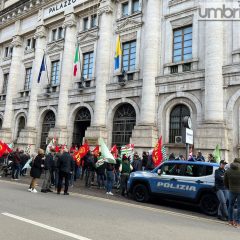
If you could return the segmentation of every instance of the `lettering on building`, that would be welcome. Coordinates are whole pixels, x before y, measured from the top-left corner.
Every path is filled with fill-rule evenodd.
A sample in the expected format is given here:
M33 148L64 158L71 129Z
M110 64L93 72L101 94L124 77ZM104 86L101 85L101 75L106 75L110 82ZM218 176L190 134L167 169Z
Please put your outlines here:
M58 3L57 3L48 8L44 10L44 17L46 18L54 15L66 10L68 7L72 7L80 3L81 0L65 0Z

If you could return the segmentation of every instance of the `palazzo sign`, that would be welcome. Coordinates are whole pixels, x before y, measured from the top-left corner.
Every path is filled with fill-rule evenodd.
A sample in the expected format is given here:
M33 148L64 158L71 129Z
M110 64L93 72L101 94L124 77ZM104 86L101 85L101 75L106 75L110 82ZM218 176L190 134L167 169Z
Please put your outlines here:
M60 13L65 11L67 9L72 8L77 5L78 5L85 1L83 0L63 0L63 1L56 3L53 5L49 7L44 10L44 17L45 19L53 16Z

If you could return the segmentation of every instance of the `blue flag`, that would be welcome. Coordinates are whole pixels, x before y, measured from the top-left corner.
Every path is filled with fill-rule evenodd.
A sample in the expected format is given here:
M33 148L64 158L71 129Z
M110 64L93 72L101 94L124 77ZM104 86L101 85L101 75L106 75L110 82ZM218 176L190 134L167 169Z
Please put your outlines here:
M45 60L45 56L44 54L42 61L39 74L38 77L38 84L40 82L42 73L44 71L46 71Z

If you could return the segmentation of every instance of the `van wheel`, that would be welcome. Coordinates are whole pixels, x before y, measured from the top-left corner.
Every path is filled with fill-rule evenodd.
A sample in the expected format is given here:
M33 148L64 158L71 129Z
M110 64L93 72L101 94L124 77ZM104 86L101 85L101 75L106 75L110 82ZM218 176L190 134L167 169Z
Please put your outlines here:
M219 202L216 195L210 193L208 194L204 194L201 199L200 202L200 207L202 211L203 212L208 215L213 216L215 216L217 213Z
M141 202L145 202L149 201L149 194L148 190L146 186L142 184L138 184L134 186L133 191L133 196L136 201Z

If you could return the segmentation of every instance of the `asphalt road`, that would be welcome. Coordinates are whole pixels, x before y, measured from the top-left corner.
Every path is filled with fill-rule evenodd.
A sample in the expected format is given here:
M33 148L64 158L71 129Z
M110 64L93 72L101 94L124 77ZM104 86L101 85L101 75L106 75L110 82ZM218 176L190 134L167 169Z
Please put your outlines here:
M44 239L51 240L68 240L72 239L89 240L146 240L186 240L190 239L203 240L236 240L240 239L240 229L236 229L218 221L195 215L180 213L173 210L169 210L134 204L78 194L74 193L69 196L59 195L52 193L33 193L27 192L27 186L22 184L7 182L0 180L0 240L40 240Z

